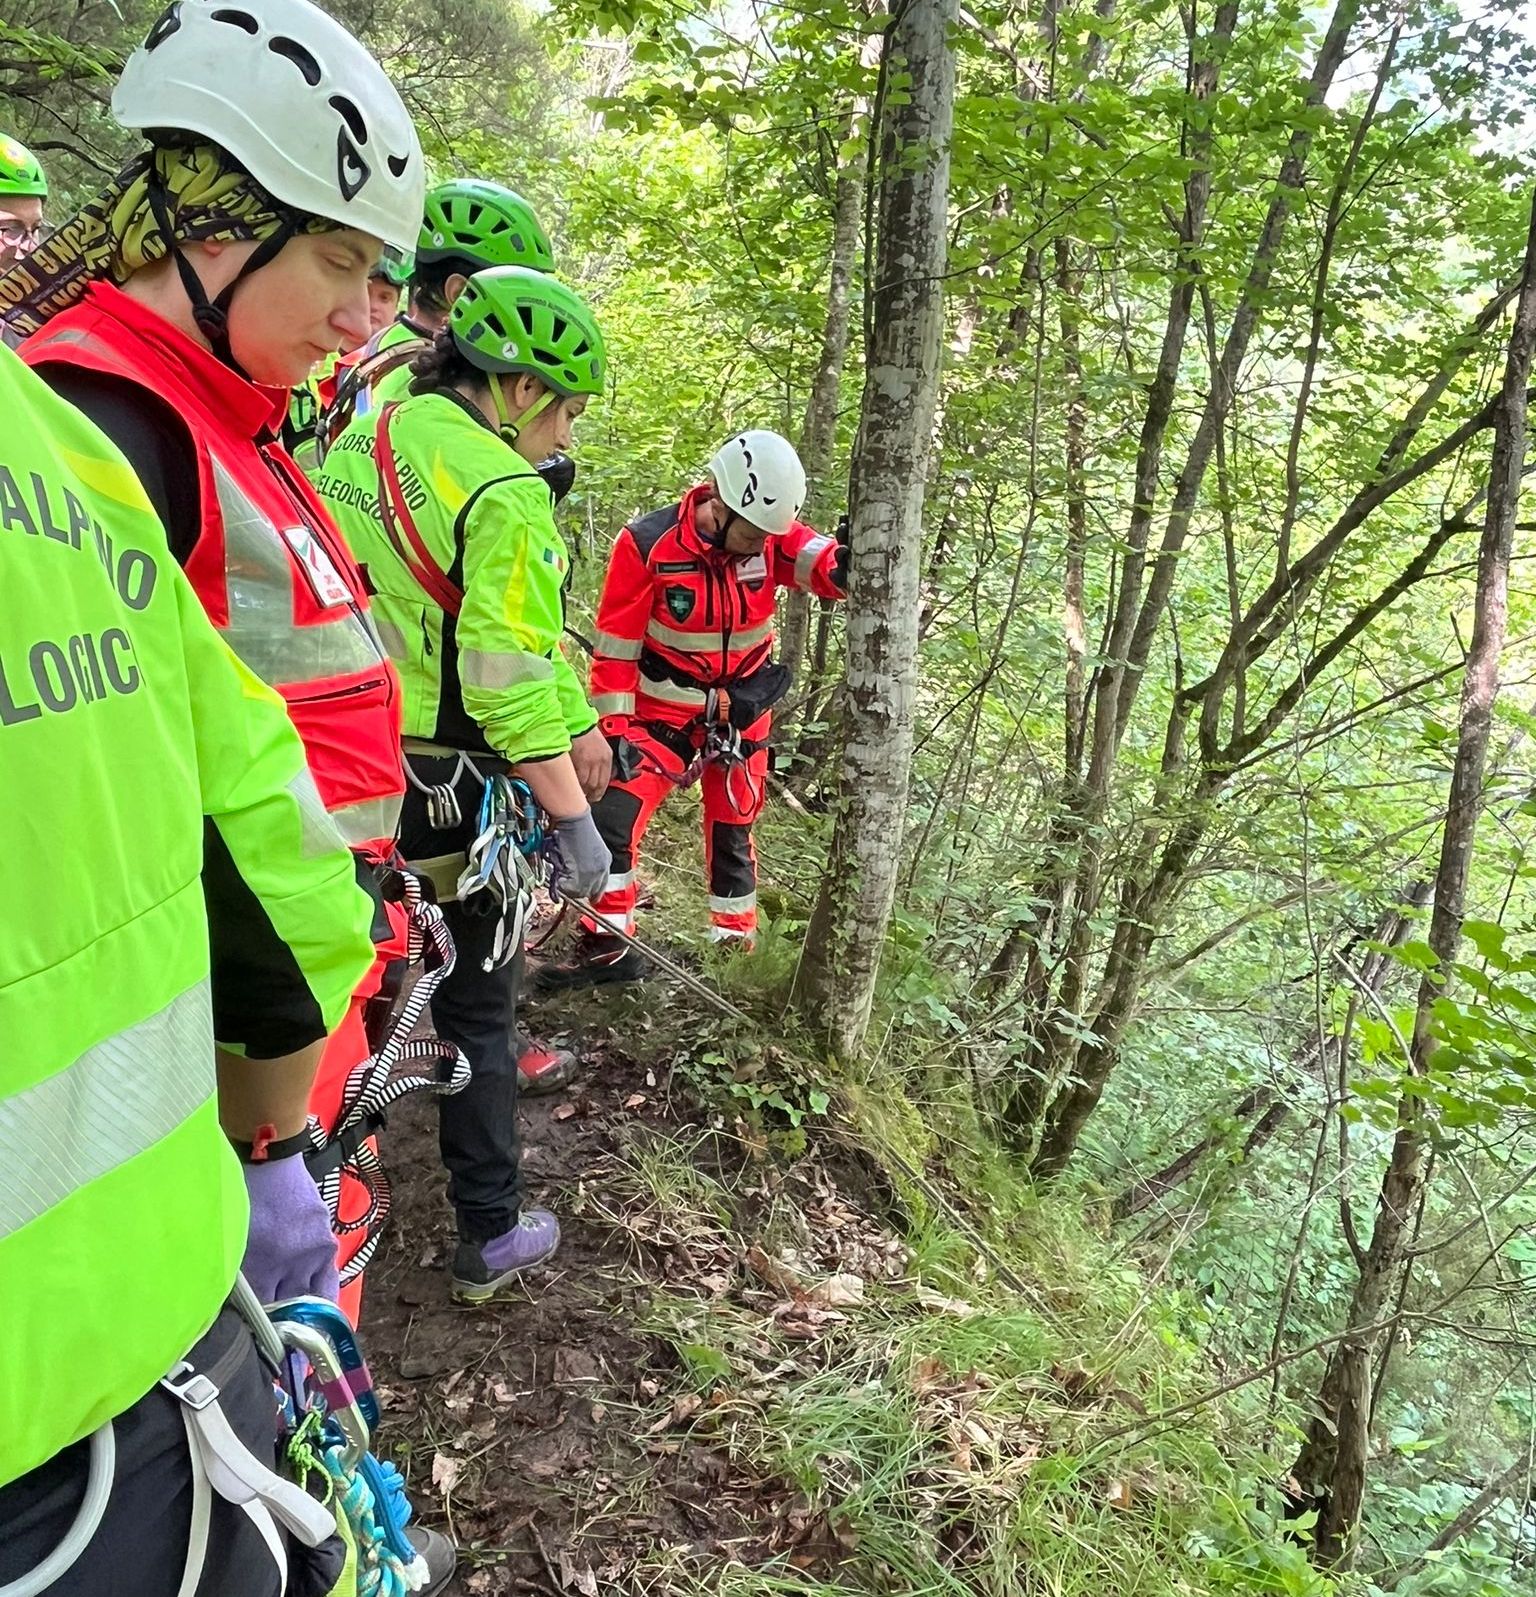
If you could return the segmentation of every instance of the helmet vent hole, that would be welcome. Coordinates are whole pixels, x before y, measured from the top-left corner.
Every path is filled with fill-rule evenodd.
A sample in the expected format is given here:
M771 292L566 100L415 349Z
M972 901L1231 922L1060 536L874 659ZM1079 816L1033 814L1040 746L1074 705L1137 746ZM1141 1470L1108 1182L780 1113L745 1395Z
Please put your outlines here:
M410 166L409 156L398 156L392 155L387 157L386 163L392 175L397 178L402 177Z
M180 0L173 0L157 20L144 41L145 52L152 52L167 38L178 30L181 24L180 9Z
M486 311L483 317L484 324L493 332L498 339L506 340L507 335L505 327L498 315L494 312Z
M343 95L330 96L329 104L343 119L356 142L361 145L367 143L367 129L361 114L353 101Z
M268 47L270 51L290 60L300 71L309 86L314 87L320 83L322 75L319 63L310 51L295 40L281 36L271 40ZM255 31L254 25L250 31Z
M232 9L220 9L211 14L212 20L238 27L254 37L259 31L259 24L256 18L244 11Z

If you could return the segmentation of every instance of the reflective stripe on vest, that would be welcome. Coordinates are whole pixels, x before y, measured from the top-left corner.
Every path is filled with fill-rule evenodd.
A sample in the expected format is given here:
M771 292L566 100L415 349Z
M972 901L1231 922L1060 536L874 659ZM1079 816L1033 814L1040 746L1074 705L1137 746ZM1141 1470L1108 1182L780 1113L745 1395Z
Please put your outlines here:
M372 614L373 623L377 634L392 661L398 665L410 662L410 649L404 629L396 623L376 614Z
M798 588L809 589L815 565L825 550L833 544L834 540L826 535L817 535L808 540L796 557L793 570L794 583Z
M382 840L392 840L397 836L403 796L399 795L358 801L339 806L328 813L347 845L356 848Z
M720 654L726 647L727 639L723 632L715 630L700 630L686 631L673 628L653 618L647 625L647 638L670 648L686 652ZM772 638L775 624L771 618L759 625L734 631L729 636L730 649L734 653L754 647Z
M615 693L600 693L593 695L590 702L594 711L600 716L623 715L632 715L635 710L635 694L631 692L617 692Z
M463 649L460 656L460 678L463 685L492 690L508 688L533 682L548 681L553 678L553 664L549 659L530 653Z
M642 673L640 680L640 691L646 696L666 703L695 708L703 708L708 700L704 689L683 686L669 680L656 678Z
M189 988L160 1011L85 1051L71 1065L0 1101L0 1225L0 1239L18 1231L85 1186L137 1157L178 1127L215 1093L209 983L205 980Z
M361 612L350 603L350 592L312 533L300 526L280 530L244 492L214 452L209 452L224 528L229 622L222 634L250 669L272 686L280 687L355 674L383 664L385 650ZM301 626L294 624L294 583L305 580L294 571L295 561L318 573L322 584L329 573L339 595L321 621ZM320 596L324 602L331 596L322 588Z
M622 661L636 661L641 657L643 646L642 641L623 638L599 629L594 636L594 647L597 653Z

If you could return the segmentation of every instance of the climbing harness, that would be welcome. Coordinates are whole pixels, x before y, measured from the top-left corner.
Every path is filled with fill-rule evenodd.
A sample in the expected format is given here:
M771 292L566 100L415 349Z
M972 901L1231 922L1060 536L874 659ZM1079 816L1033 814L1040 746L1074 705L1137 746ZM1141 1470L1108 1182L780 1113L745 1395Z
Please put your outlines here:
M206 1372L181 1359L158 1385L179 1403L191 1461L192 1499L188 1545L177 1597L193 1597L204 1574L214 1493L240 1509L257 1530L287 1589L290 1556L279 1526L304 1547L319 1548L338 1533L333 1510L263 1462L238 1438L218 1402L228 1353ZM329 1404L339 1460L350 1476L366 1453L369 1431L350 1383L355 1380L327 1337L312 1328L312 1318L299 1314L281 1328L267 1317L243 1276L237 1276L230 1300L255 1336L259 1350L274 1373L286 1369L289 1349L301 1350L325 1372L315 1402ZM107 1512L117 1471L114 1422L108 1421L90 1436L87 1484L72 1526L52 1553L25 1575L0 1587L0 1597L42 1597L73 1567L96 1534ZM368 1597L399 1597L425 1582L425 1568L410 1570L416 1554L406 1541L406 1559L395 1558L403 1579L393 1589L375 1585ZM385 1508L404 1526L410 1507L387 1503ZM346 1322L332 1304L320 1308ZM238 1344L230 1350L237 1360L245 1356Z
M0 1597L38 1597L52 1588L77 1562L95 1535L106 1513L115 1476L116 1460L116 1442L113 1422L109 1420L90 1435L87 1482L81 1503L73 1522L62 1540L46 1558L27 1573L0 1587Z
M700 714L681 726L642 722L652 740L668 748L681 761L681 773L670 770L649 750L623 737L614 751L620 777L632 778L644 765L682 790L698 781L706 764L715 764L723 770L725 798L737 816L752 816L760 810L765 796L765 783L752 774L750 759L766 747L765 741L746 736L746 732L789 693L793 678L788 668L771 659L737 681L704 686L705 702ZM641 668L684 687L700 688L698 681L655 655L644 654Z
M392 1202L389 1178L369 1139L384 1126L388 1110L403 1097L419 1091L447 1097L462 1090L470 1082L470 1063L456 1046L435 1035L414 1035L434 992L455 966L455 950L441 907L426 900L419 877L401 870L398 888L409 920L407 964L421 972L392 1016L388 1031L378 1049L355 1067L347 1079L335 1124L328 1133L313 1117L307 1124L313 1149L305 1155L307 1166L329 1208L338 1239L366 1232L366 1240L340 1269L343 1286L358 1278L377 1249ZM368 1192L368 1207L362 1217L343 1219L340 1213L343 1173L353 1176Z
M521 948L523 933L548 856L557 848L553 834L544 832L539 806L526 782L497 774L485 780L477 826L477 836L469 848L467 865L459 878L457 896L461 903L470 903L479 893L488 893L496 908L498 922L491 952L482 963L488 973L510 962Z

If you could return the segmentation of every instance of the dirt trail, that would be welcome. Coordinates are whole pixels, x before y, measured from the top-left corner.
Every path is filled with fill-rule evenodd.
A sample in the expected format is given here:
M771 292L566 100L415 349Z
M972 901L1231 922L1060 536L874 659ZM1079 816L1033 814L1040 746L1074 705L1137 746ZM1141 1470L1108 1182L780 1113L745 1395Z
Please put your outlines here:
M637 1119L662 1119L666 1094L647 1084L645 1069L599 1045L587 1051L593 1064L577 1088L524 1104L525 1169L530 1198L548 1203L562 1217L563 1243L556 1260L510 1299L479 1309L450 1302L446 1270L454 1242L431 1105L417 1100L392 1115L385 1153L394 1179L394 1207L386 1245L371 1270L364 1324L370 1357L385 1405L384 1451L406 1469L419 1518L451 1530L463 1550L454 1593L538 1592L557 1597L623 1588L637 1562L673 1549L687 1560L766 1555L790 1493L741 1473L705 1440L668 1427L666 1406L679 1379L676 1358L662 1341L637 1332L633 1322L663 1274L622 1229L600 1218L582 1200Z

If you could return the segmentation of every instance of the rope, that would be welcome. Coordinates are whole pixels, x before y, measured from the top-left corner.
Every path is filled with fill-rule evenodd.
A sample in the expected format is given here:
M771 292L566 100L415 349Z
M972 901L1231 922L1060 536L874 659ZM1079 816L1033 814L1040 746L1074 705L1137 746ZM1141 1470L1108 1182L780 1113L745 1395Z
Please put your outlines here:
M404 902L409 919L408 962L423 971L395 1013L382 1046L349 1074L336 1124L328 1133L313 1118L308 1125L313 1152L317 1154L351 1134L355 1146L317 1182L339 1237L368 1231L367 1240L339 1272L342 1284L350 1283L366 1268L378 1246L392 1202L388 1173L364 1139L380 1126L388 1109L410 1094L423 1091L446 1097L462 1090L470 1078L469 1062L457 1047L438 1037L420 1038L412 1036L435 991L455 965L455 949L440 906L423 900L420 881L412 873L402 873ZM341 1221L339 1208L343 1174L352 1175L368 1192L369 1206L360 1219Z
M699 978L631 933L601 915L587 899L572 896L567 902L617 937L649 959L726 1015L753 1024L753 1018L724 997Z
M995 1275L1054 1320L1054 1314L1037 1289L1031 1285L991 1247L954 1204L930 1179L893 1147L882 1149L877 1157L887 1159L955 1229L991 1267ZM753 1024L753 1018L709 985L631 933L600 916L586 899L572 898L567 901L583 913L603 923L605 931L612 933L670 974L724 1015Z

